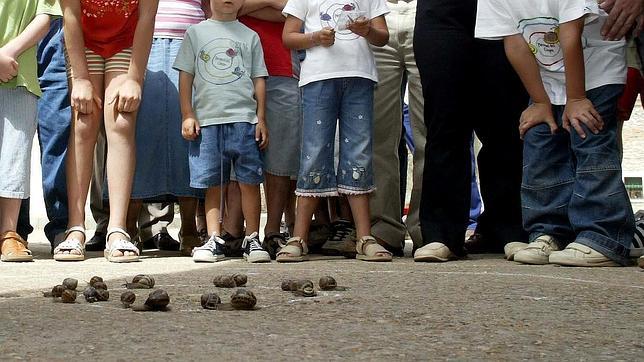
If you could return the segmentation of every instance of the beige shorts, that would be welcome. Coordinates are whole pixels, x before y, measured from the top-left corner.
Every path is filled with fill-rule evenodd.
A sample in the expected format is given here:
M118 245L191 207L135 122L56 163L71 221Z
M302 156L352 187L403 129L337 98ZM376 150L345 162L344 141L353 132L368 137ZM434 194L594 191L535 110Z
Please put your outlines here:
M85 52L89 75L103 75L108 72L116 72L127 73L129 69L132 51L132 48L127 48L116 54L106 59L87 48L85 48ZM65 52L65 56L67 65L67 72L68 78L72 78L72 71L67 52Z

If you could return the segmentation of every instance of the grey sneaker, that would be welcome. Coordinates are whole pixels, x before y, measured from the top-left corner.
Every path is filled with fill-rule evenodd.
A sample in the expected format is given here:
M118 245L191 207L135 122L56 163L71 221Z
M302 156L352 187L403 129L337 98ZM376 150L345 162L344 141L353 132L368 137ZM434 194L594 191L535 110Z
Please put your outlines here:
M549 261L551 264L555 264L567 266L594 267L607 267L620 266L618 264L594 249L578 243L573 242L567 246L563 251L555 251L550 254Z
M204 245L197 247L193 249L192 254L193 261L198 262L216 262L225 259L225 255L223 251L223 246L225 242L220 237L213 234L210 238Z
M549 263L549 257L552 252L560 250L556 241L552 236L546 235L542 235L527 245L525 249L519 251L514 254L514 261L525 264L542 265Z
M247 261L251 263L266 262L270 262L271 259L269 253L263 249L260 243L258 233L254 231L250 236L246 236L243 241L242 246L244 251L243 256Z
M517 252L524 249L528 246L528 243L520 242L509 242L511 243L507 243L504 247L504 251L505 257L508 261L510 261L514 260L514 257Z
M355 257L356 253L356 231L351 222L340 220L333 223L332 227L333 231L331 235L324 244L321 249L322 254L327 255L340 255L348 257Z

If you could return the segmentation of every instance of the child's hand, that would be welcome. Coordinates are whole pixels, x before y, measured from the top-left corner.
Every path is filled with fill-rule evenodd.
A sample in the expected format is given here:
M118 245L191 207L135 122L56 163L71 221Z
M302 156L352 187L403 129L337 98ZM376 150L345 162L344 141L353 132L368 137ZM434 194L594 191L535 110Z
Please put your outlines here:
M326 27L321 30L313 33L313 40L315 44L320 45L324 47L329 47L333 45L335 40L335 30L332 28Z
M258 142L260 150L264 150L268 145L268 131L264 120L260 119L258 123L256 124L255 137L256 142Z
M87 79L72 79L71 104L72 109L81 114L92 114L94 111L94 104L100 110L102 105L102 100L95 91L91 82Z
M142 90L141 84L133 79L127 78L120 86L108 104L115 104L118 111L123 113L127 113L136 111L140 105Z
M15 58L9 55L0 47L0 82L4 83L9 81L13 78L18 74L19 65Z
M519 129L521 140L528 130L538 124L545 123L549 126L552 134L556 132L558 128L552 113L552 108L550 104L542 103L533 103L521 113Z
M185 139L190 141L194 140L199 136L200 132L200 127L198 122L194 114L184 118L182 122L182 135Z
M347 28L354 33L362 37L366 37L369 33L371 29L371 21L364 17L360 17L349 24Z
M595 109L592 103L586 98L582 99L568 99L562 116L563 126L568 132L571 132L571 125L582 139L586 138L586 135L581 125L583 122L594 134L598 134L603 128L604 124L600 114Z

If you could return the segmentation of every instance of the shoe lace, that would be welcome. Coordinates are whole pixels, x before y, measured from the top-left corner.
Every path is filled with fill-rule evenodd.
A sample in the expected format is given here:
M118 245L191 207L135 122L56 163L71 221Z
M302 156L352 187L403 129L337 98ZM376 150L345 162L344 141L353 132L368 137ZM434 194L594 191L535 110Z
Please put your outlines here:
M242 247L245 248L248 246L250 252L255 251L262 251L264 250L259 242L256 238L252 238L254 239L244 239Z
M213 235L208 240L202 247L203 248L209 249L212 250L216 249L220 246L217 245L224 245L223 243L219 241L220 239Z

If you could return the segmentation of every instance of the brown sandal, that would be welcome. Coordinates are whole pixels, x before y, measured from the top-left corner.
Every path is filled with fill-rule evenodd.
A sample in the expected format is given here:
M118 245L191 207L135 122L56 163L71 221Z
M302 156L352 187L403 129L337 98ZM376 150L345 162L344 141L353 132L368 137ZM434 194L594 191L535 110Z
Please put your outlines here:
M33 256L30 250L27 249L27 242L20 237L16 232L10 231L6 231L2 236L0 240L0 260L4 262L27 262L33 260Z

